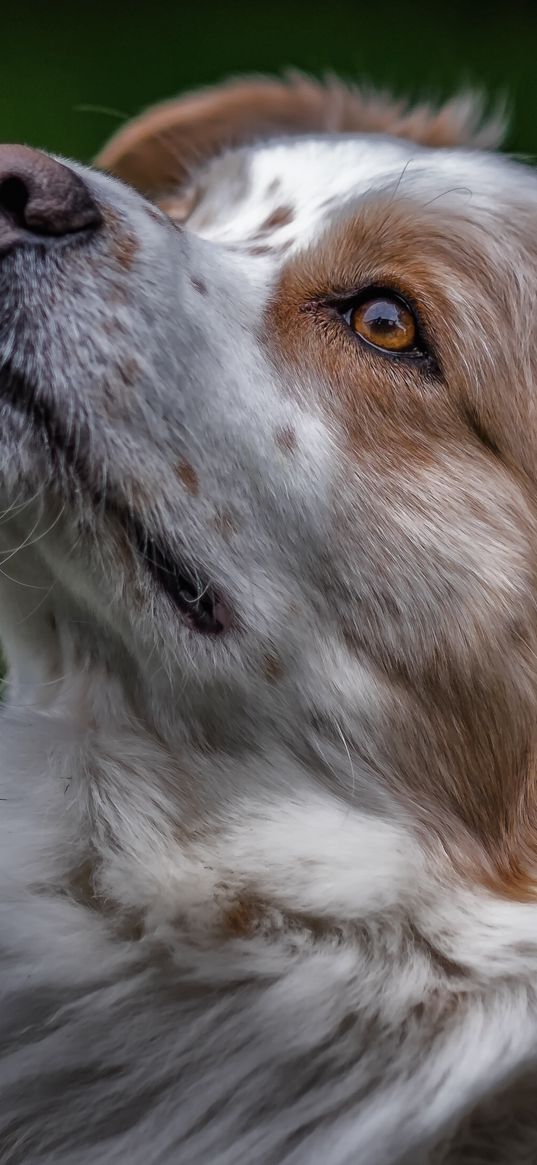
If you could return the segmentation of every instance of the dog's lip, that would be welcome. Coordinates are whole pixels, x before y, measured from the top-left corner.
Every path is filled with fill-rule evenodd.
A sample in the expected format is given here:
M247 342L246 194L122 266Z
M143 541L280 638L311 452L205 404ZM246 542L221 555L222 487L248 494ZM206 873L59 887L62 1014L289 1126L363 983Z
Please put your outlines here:
M229 630L233 622L231 608L227 601L198 571L194 571L164 546L162 542L149 534L136 519L129 518L127 523L140 556L155 580L164 591L192 630L207 635L220 635Z
M0 366L0 400L34 423L36 429L44 434L50 453L57 451L70 466L98 509L104 507L112 519L126 532L142 563L179 612L183 620L191 630L207 635L216 636L228 631L233 623L232 608L228 602L199 571L189 565L166 544L166 540L154 535L118 499L108 495L105 500L96 491L81 445L72 432L67 432L52 405L37 393L34 386L9 365Z

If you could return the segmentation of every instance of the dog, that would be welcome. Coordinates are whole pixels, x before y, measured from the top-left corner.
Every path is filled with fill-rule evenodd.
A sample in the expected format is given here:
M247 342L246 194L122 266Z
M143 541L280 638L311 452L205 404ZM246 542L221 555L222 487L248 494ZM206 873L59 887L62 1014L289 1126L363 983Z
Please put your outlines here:
M157 106L119 129L91 168L18 145L0 148L1 633L8 669L1 727L0 1158L2 1165L522 1165L537 1160L537 319L537 177L531 168L497 152L503 118L466 94L440 107L408 107L389 97L295 75L234 81Z

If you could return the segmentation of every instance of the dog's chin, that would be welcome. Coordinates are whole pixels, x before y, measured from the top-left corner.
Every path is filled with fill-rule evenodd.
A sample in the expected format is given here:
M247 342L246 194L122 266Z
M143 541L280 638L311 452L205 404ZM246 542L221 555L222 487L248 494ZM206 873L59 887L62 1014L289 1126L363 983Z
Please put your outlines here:
M221 636L231 629L235 622L230 601L203 573L203 569L174 548L162 535L156 535L125 503L116 489L104 498L95 483L103 477L95 467L89 473L82 434L66 429L63 420L45 399L22 377L4 368L0 373L0 395L4 425L0 460L5 467L2 493L5 499L5 511L20 508L20 499L41 497L50 483L56 493L61 476L75 484L74 494L79 488L86 497L86 501L125 535L143 571L149 574L156 590L166 597L183 624L192 632L204 636ZM54 509L68 507L71 500L55 497ZM16 483L7 482L17 466Z

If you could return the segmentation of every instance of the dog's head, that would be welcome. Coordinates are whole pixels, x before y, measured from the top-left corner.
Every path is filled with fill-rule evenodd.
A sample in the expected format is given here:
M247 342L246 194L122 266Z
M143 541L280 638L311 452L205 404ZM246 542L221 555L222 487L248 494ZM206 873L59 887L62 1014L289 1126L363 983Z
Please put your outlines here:
M481 149L492 144L495 126L479 127L475 106L463 99L436 112L298 80L236 84L161 106L120 131L98 160L102 172L19 152L1 155L0 376L4 635L20 701L34 675L31 702L48 701L60 674L97 667L118 680L132 713L177 761L176 799L182 800L181 767L194 801L231 807L241 798L293 797L305 781L352 814L407 822L470 874L515 897L531 893L537 853L533 834L537 691L537 321L537 181L532 170Z

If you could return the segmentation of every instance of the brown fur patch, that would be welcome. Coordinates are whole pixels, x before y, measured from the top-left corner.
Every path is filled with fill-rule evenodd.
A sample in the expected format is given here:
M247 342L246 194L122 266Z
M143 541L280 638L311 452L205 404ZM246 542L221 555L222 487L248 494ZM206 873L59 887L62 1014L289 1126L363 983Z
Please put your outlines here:
M537 377L537 360L531 370L519 352L519 301L509 296L510 264L522 269L530 246L537 253L532 227L514 216L509 243L503 226L505 269L500 271L478 223L456 214L381 195L364 199L361 207L285 268L266 320L267 347L291 383L318 385L318 396L349 462L348 481L357 473L355 503L338 514L338 533L349 559L373 571L374 585L355 610L336 590L333 601L347 645L378 672L387 693L379 769L396 774L396 793L466 876L507 897L528 901L537 896L537 735L534 724L537 695L537 622L533 598L537 591L537 475L531 457L537 435L529 410ZM391 288L415 305L434 363L394 359L359 343L335 308L336 301L370 286ZM467 570L464 543L455 541L464 528L481 530L520 570L520 594L509 613L493 576L477 589L469 582L468 610L451 596L460 572ZM330 596L334 584L329 560L320 587ZM447 568L441 543L461 548ZM366 535L356 533L356 515L369 522ZM391 513L403 515L403 530L392 522ZM429 598L421 611L424 579ZM476 567L468 556L469 581ZM402 593L402 577L412 579Z
M192 276L190 280L192 286L196 292L203 296L208 296L208 289L206 285L203 280L198 277Z
M270 232L280 227L290 224L294 219L294 213L292 207L288 206L280 206L270 213L261 225L260 232L265 233Z
M282 678L284 674L284 668L280 657L275 654L269 654L265 656L263 663L263 673L266 679L272 684L277 684Z
M134 358L130 358L120 365L118 365L118 373L123 384L129 388L133 387L139 378L141 371L140 363Z
M458 441L469 432L468 418L473 409L473 438L478 421L483 435L499 449L520 430L519 409L525 407L529 422L529 403L500 393L486 416L483 393L475 400L477 377L492 376L498 381L511 378L511 362L502 338L508 306L501 283L493 299L498 274L488 260L478 232L473 233L459 213L451 215L443 207L440 221L433 206L421 207L387 193L364 199L361 207L350 217L337 223L323 235L320 244L286 263L268 315L268 331L277 357L298 368L308 367L327 388L323 403L337 414L356 449L364 449L370 434L378 445L378 423L383 422L385 455L400 465L402 447L422 462L430 458L430 439ZM390 358L364 345L344 326L331 303L368 287L389 287L415 305L437 368L429 372L415 362ZM457 355L471 339L473 365L457 360ZM437 384L448 380L451 392L438 391ZM518 242L521 250L526 247L522 228ZM434 398L434 408L427 405L428 393ZM493 336L499 337L492 355Z
M231 938L237 938L250 937L259 927L263 918L264 912L263 906L256 898L244 895L235 900L226 912L223 921L223 930L226 937Z
M216 513L213 523L215 529L223 537L225 541L229 541L236 530L236 521L231 512L226 506Z
M199 493L199 478L197 472L191 464L185 460L181 460L176 467L176 475L181 482L192 496L197 496Z
M318 917L309 913L288 910L277 903L264 901L255 892L245 890L234 899L225 911L221 925L223 936L230 939L248 938L259 932L269 937L274 934L301 935L309 935L315 943L327 938L331 943L339 941L344 937L361 943L368 937L363 927L350 924L344 927L333 917Z
M131 270L138 252L138 243L135 237L123 231L116 239L110 249L111 254L121 268L127 273Z
M275 439L277 444L282 451L286 453L291 453L295 451L298 443L296 431L290 424L277 429L275 433Z
M193 166L227 148L269 137L316 132L390 133L433 146L465 145L486 147L497 143L503 128L496 117L483 124L479 102L467 95L453 100L438 109L424 103L409 110L407 104L382 93L374 94L347 86L334 79L322 84L304 76L291 74L285 81L274 79L244 79L193 93L151 108L119 131L97 157L96 163L146 193L157 194L175 190L185 179Z

